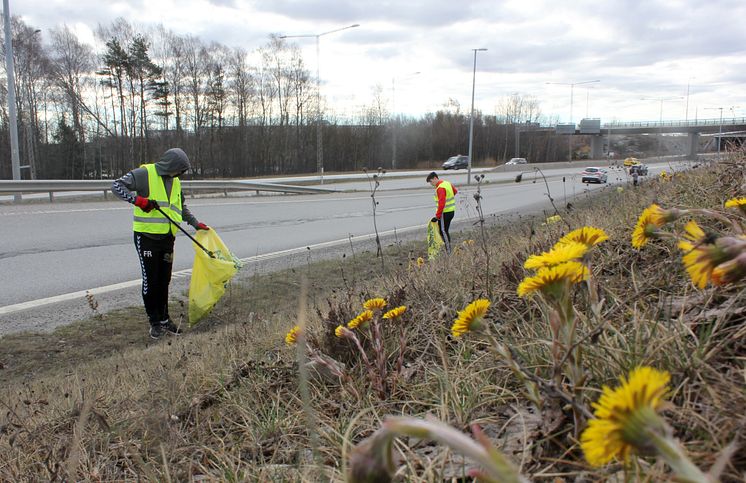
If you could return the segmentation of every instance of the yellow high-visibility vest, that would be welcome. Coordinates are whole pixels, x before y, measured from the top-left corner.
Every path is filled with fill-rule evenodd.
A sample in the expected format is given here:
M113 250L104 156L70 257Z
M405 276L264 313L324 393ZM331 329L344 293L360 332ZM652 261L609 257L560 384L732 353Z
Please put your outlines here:
M180 181L178 177L173 177L170 200L167 196L164 181L157 172L154 164L146 164L141 167L146 168L148 173L149 194L148 199L152 200L157 202L163 212L167 214L174 222L179 223L182 221L182 205ZM139 232L157 234L175 234L177 228L156 209L146 212L136 206L134 208L133 230Z
M436 203L436 209L438 204L437 189L442 187L445 189L446 193L445 205L443 211L444 212L454 212L456 206L455 197L452 184L447 181L443 180L436 188L434 196L434 199Z

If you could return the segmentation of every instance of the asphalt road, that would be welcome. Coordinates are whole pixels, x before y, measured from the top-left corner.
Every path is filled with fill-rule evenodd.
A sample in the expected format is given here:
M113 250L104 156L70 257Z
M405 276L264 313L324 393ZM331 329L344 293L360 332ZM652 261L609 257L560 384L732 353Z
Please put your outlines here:
M89 290L104 302L101 311L113 307L140 304L139 293L140 268L133 244L131 225L132 207L122 201L98 201L44 204L0 205L0 221L4 227L0 255L0 334L27 329L47 330L91 312L83 296ZM367 240L373 232L372 199L369 191L346 191L369 189L368 181L344 181L332 185L341 192L321 195L265 196L187 199L187 205L199 220L214 228L237 256L251 262L267 259L281 260L309 252L306 247L317 251L359 240ZM434 212L433 189L420 178L388 179L384 175L377 195L376 220L379 231L403 237L410 233L424 236L424 227ZM526 173L521 184L513 182L516 173L487 173L482 187L483 207L486 216L527 211L547 204L546 187L541 177L533 184L534 174ZM551 195L559 202L582 194L587 190L602 189L604 185L587 186L580 183L577 169L546 170ZM458 186L456 222L465 227L477 217L473 196L477 185L466 186L466 173L460 170L444 176ZM194 253L189 240L179 233L176 244L174 268L176 291L186 286ZM620 171L609 173L609 185L628 182ZM651 176L669 166L651 166Z

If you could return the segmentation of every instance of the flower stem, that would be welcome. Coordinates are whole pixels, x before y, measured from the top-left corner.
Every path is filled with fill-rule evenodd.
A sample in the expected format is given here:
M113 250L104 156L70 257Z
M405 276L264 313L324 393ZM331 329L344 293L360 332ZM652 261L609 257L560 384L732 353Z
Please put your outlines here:
M696 466L691 461L686 455L682 447L674 440L670 437L662 436L655 431L648 431L650 440L660 456L667 462L678 476L680 481L691 483L711 483L711 480Z

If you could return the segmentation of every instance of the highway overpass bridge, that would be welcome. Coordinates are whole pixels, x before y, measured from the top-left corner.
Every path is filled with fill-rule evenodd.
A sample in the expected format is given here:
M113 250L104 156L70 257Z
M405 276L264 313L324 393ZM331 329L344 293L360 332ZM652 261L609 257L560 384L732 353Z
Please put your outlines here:
M700 135L710 135L716 138L718 143L724 138L746 138L746 117L737 118L681 120L677 121L649 121L615 122L608 123L601 125L600 119L582 119L578 125L568 124L559 124L555 126L542 126L535 124L518 125L516 131L516 146L519 146L520 133L548 131L561 135L578 135L591 136L591 158L598 159L604 156L603 149L604 139L611 135L650 134L687 134L687 150L686 155L692 158L696 158Z

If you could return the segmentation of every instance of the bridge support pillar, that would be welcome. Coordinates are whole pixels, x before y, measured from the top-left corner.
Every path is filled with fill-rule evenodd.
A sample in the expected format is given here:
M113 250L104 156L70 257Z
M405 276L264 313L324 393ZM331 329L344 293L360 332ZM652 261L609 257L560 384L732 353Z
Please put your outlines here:
M691 159L697 159L697 153L699 145L699 132L689 132L687 140L687 157Z
M591 159L599 159L603 158L603 137L600 135L591 136Z

